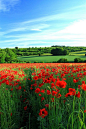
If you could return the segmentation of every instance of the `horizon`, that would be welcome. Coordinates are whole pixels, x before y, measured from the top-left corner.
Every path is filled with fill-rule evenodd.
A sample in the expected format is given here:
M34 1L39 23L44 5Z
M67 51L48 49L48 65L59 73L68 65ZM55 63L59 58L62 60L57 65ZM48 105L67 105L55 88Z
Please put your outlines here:
M86 47L86 0L71 0L73 1L65 0L59 0L54 0L54 2L49 0L40 1L36 0L31 1L17 0L1 0L0 3L0 19L1 17L0 24L0 47L1 49L8 48L13 48L17 47L19 48L38 47L50 47L54 45L61 45L72 47Z
M63 46L68 47L86 47L86 46L69 46L61 45L61 46L59 45L54 45L50 46L50 47L54 46L52 47L63 47ZM17 47L19 48L17 49L21 48L20 49L22 48L23 50L23 47L21 47L15 46L16 47L10 47L8 48L11 49L16 49L14 48ZM39 48L41 47L34 46L32 47L24 47L25 48ZM5 48L0 48L1 49L5 49L9 47L7 47L3 47ZM45 48L46 46L44 46L40 48ZM48 47L49 46L47 46L47 47Z

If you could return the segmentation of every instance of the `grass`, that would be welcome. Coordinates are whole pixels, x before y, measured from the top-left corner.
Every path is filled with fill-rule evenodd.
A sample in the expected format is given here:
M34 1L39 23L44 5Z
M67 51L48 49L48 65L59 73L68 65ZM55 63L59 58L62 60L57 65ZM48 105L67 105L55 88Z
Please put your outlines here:
M25 61L31 61L29 62L34 63L34 61L38 61L39 62L44 61L44 63L50 62L57 61L62 58L66 58L68 61L73 62L74 62L75 57L76 58L80 58L84 60L86 59L85 52L86 54L86 51L81 51L77 52L72 52L68 54L70 55L62 56L53 56L49 53L44 54L40 56L36 55L27 56L23 56L17 57L18 60Z
M5 70L6 69L0 70L0 82L2 82L1 86L0 87L0 116L1 114L0 121L0 125L1 129L30 129L59 129L86 129L86 123L85 125L86 115L84 111L86 108L86 91L80 88L79 90L78 86L80 85L81 87L83 80L86 83L85 71L83 71L83 67L85 69L86 68L86 64L73 65L71 64L60 64L56 66L54 64L51 68L51 66L42 66L38 68L34 67L28 68L23 68L19 70L20 64L18 64L18 68L14 68L9 71ZM55 96L55 92L53 95L49 93L57 90L53 89L55 88L59 90L57 96ZM69 88L72 88L70 94L71 92L71 95L67 97L64 96L69 92ZM80 97L75 97L77 96L73 94L75 90L76 91L76 93L80 92ZM49 113L43 118L42 119L42 114L47 111ZM16 80L10 75L14 75L15 71L17 71L16 74ZM79 79L75 84L74 82L74 78ZM38 114L42 111L39 110L44 110L41 115ZM45 90L45 93L41 92L39 92L39 90L41 91ZM8 75L8 82L6 76L6 75ZM25 76L22 76L23 71ZM48 103L49 107L45 106ZM73 67L75 71L76 69L76 72L73 71ZM79 75L80 72L83 76ZM64 73L68 71L70 72L66 73ZM51 83L53 87L51 87ZM32 90L30 89L32 86ZM81 70L78 69L80 68ZM72 77L70 76L73 75ZM39 76L38 78L36 77ZM9 85L8 83L9 80Z
M86 53L86 51L78 51L76 52L71 52L68 54L73 55L84 56Z

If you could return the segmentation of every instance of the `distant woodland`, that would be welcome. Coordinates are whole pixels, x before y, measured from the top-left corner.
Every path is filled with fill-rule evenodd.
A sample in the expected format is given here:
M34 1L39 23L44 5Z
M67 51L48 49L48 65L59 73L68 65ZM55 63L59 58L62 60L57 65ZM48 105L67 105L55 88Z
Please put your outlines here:
M69 55L70 52L85 51L86 51L86 47L77 47L63 46L55 45L56 46L46 47L42 48L44 47L36 48L38 47L20 48L17 47L13 48L9 48L1 49L0 47L0 63L23 63L17 59L17 57L22 56L27 56L36 55L40 56L46 53L49 53L53 55L51 56L53 56L57 55L55 56L64 55ZM28 63L30 62L25 62Z

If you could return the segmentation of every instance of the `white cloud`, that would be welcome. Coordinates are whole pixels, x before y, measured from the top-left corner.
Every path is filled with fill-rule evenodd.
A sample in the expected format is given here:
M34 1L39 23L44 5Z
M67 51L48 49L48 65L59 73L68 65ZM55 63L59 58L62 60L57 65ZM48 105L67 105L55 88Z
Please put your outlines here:
M77 6L74 6L70 8L65 9L67 10L74 10L75 12L75 9L80 9L86 7L86 2L85 4Z
M37 31L42 31L39 29L32 29L30 30Z
M20 1L18 0L0 0L0 11L9 11L11 7L12 7L18 3Z
M73 34L82 34L80 35L86 34L86 19L82 20L81 20L73 22L71 25L62 30L57 33Z
M13 26L13 29L9 29L9 30L2 32L0 32L0 36L1 34L2 36L8 34L12 32L17 32L21 31L22 32L34 30L32 31L42 31L42 29L45 29L49 27L51 25L45 24L38 23L40 24L38 24L34 23L34 25L28 24L30 25L24 25L20 26L22 25ZM13 37L11 36L6 36L9 37ZM10 27L12 28L12 26ZM13 36L14 38L14 35ZM15 35L15 37L16 37L16 36Z
M76 21L72 23L70 23L72 24L68 26L62 30L58 31L56 30L58 29L51 29L53 28L45 30L44 30L38 33L29 33L27 32L26 34L22 34L16 35L18 34L14 35L8 35L4 37L8 38L14 38L14 39L3 41L6 42L11 42L18 41L16 42L24 41L35 40L33 41L38 40L58 40L56 41L61 40L67 40L74 41L72 40L86 42L86 20L79 20L81 21ZM41 30L39 29L33 29L31 30L37 31Z

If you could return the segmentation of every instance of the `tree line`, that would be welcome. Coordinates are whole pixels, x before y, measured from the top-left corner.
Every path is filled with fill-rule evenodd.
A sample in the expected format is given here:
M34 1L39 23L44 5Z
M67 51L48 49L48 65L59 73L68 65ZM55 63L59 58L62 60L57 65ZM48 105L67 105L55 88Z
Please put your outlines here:
M69 53L69 52L84 51L86 50L86 47L72 47L66 46L68 47L64 46L53 46L49 47L46 47L42 48L44 47L36 48L38 47L33 48L35 47L29 48L31 47L27 48L20 48L16 47L11 49L12 48L8 48L2 49L0 47L0 63L11 63L15 62L15 63L19 62L17 58L19 56L24 56L35 55L39 55L40 56L45 53L50 53L53 55L51 56L56 55L68 55ZM27 63L29 63L28 61Z

